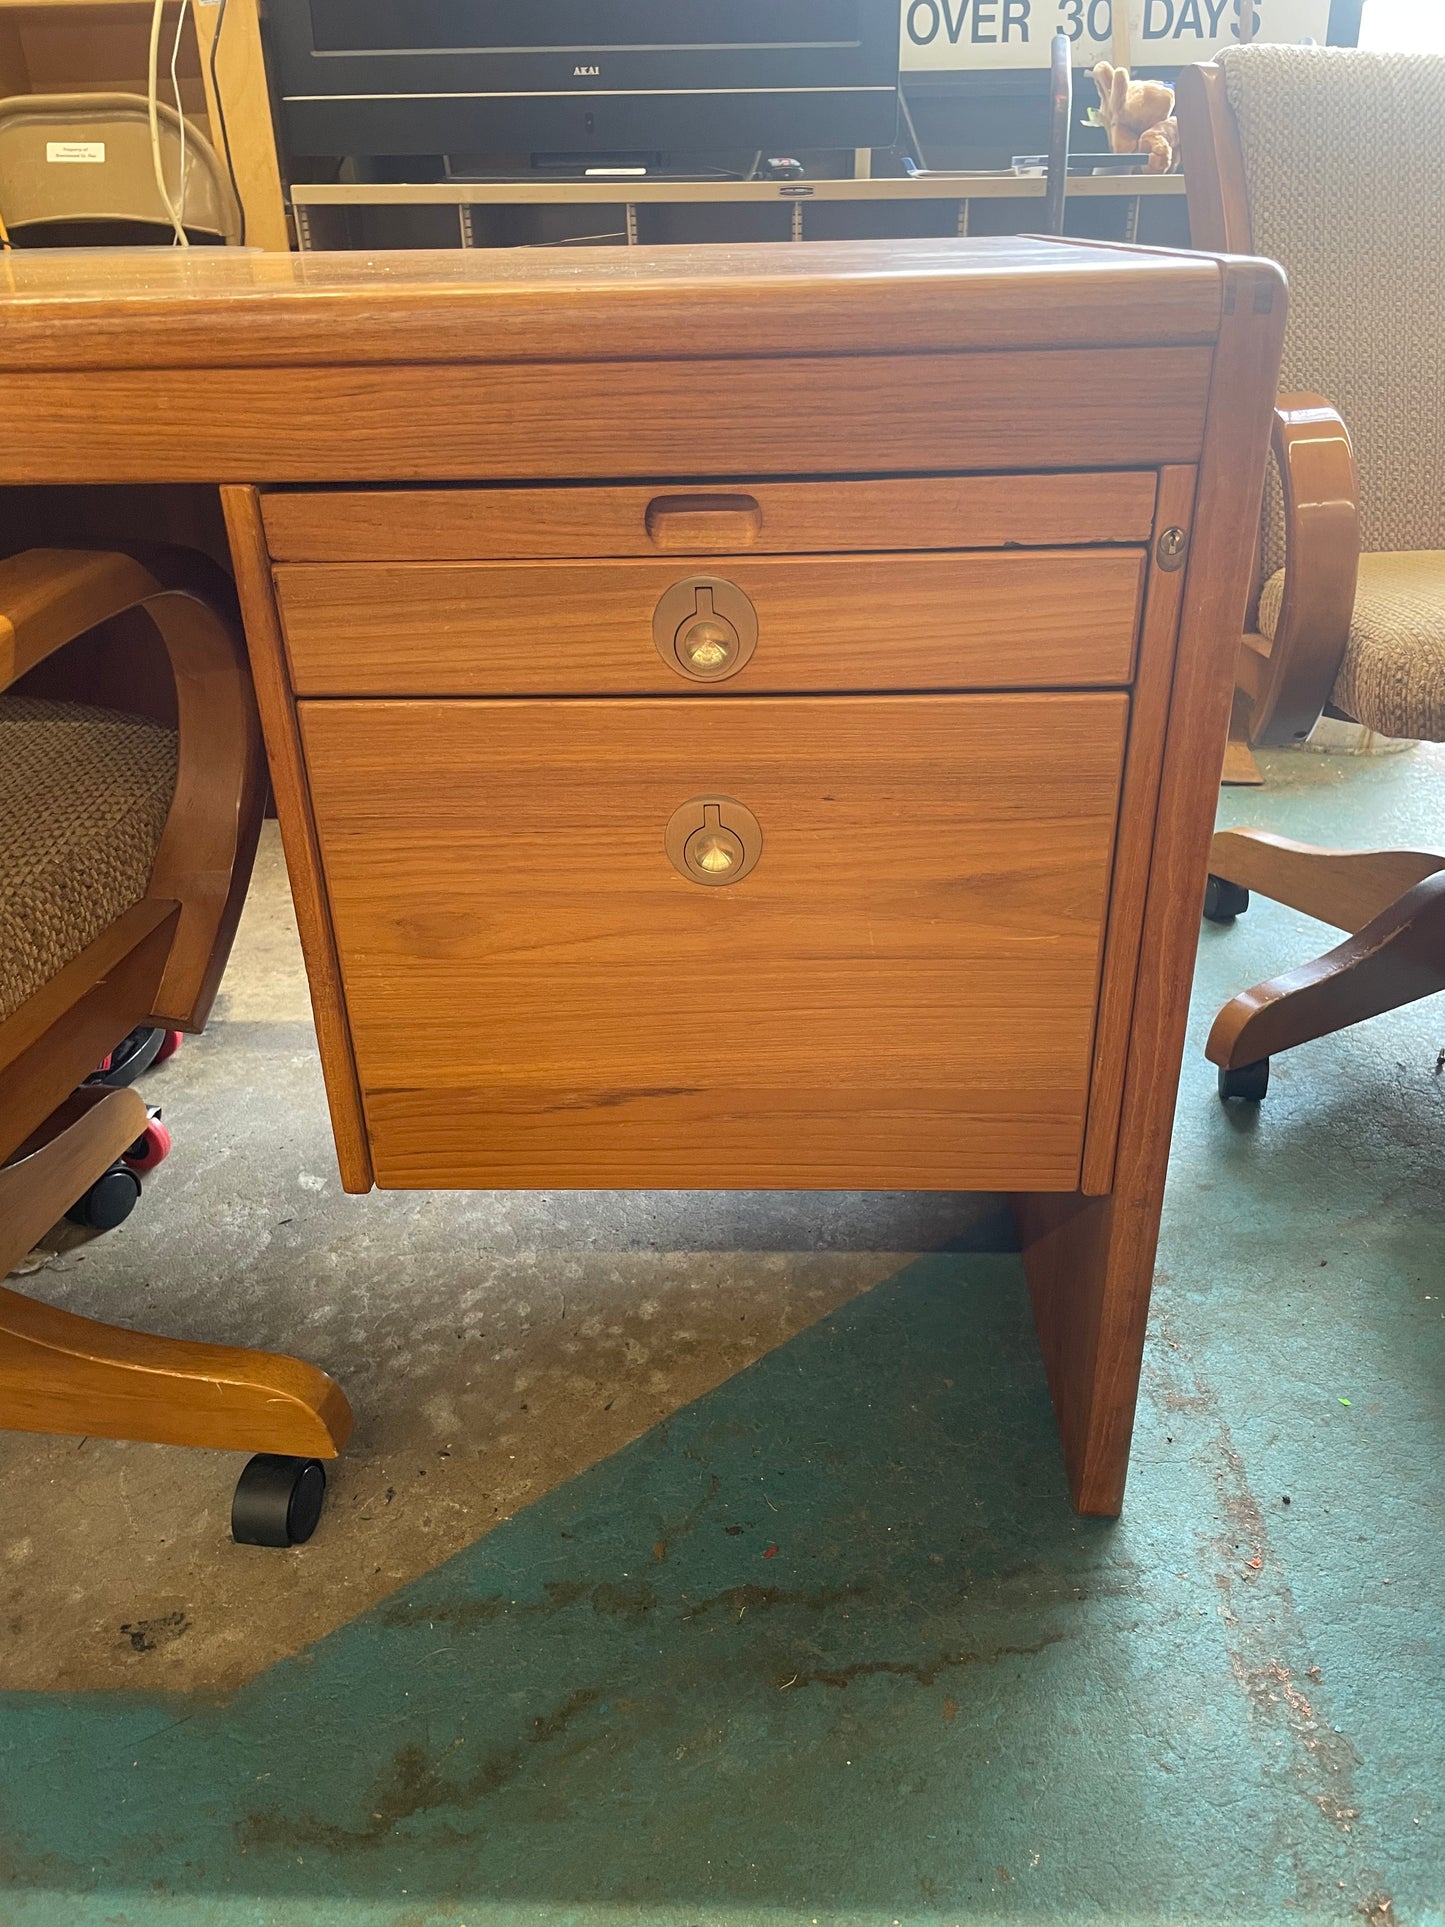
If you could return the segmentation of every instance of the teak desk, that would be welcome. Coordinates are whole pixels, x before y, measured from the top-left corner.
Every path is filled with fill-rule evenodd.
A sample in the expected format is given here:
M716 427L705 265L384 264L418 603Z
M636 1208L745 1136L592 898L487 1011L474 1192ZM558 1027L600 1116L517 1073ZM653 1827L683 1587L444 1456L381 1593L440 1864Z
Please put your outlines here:
M220 484L308 967L343 1183L399 1187L998 1188L1013 1193L1075 1503L1111 1515L1122 1498L1213 805L1232 691L1284 316L1283 278L1264 262L1015 240L498 255L3 257L1 483Z

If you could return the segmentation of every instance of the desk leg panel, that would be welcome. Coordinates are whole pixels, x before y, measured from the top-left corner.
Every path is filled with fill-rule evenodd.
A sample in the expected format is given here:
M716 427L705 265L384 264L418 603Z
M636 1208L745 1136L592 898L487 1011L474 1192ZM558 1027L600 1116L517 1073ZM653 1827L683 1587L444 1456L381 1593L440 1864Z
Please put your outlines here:
M347 1193L369 1192L374 1181L337 951L316 838L256 488L226 486L221 494L284 848L305 959L342 1182Z
M1213 816L1232 699L1234 652L1221 644L1243 621L1285 314L1283 276L1267 262L1225 261L1224 317L1215 355L1149 865L1142 945L1127 1050L1113 1187L1106 1196L1017 1195L1015 1205L1033 1304L1075 1505L1083 1513L1114 1517L1122 1508Z

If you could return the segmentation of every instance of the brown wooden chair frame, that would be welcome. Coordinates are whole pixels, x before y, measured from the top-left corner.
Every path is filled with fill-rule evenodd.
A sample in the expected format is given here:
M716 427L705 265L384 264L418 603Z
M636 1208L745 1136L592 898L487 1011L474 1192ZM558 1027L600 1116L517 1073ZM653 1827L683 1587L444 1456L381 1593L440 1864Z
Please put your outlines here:
M1358 483L1349 430L1328 399L1307 392L1279 396L1272 431L1272 451L1282 487L1286 534L1286 583L1283 605L1273 639L1251 629L1244 635L1238 679L1252 745L1289 745L1304 741L1329 708L1332 689L1344 656L1355 599L1359 552ZM1223 69L1211 63L1182 68L1176 89L1182 125L1188 129L1187 191L1192 245L1214 252L1254 253L1239 131L1226 95Z
M265 800L265 763L234 593L223 572L195 553L33 550L0 562L0 692L95 626L140 611L164 644L174 686L181 749L177 785L146 894L0 1026L0 1279L5 1275L145 1128L146 1108L132 1089L77 1088L120 1038L144 1023L199 1031L209 1013L244 902ZM345 1395L322 1371L288 1357L149 1336L74 1316L0 1286L0 1427L312 1457L335 1457L351 1430Z
M1211 849L1210 873L1348 931L1348 941L1309 963L1243 992L1220 1010L1205 1049L1229 1094L1228 1074L1258 1064L1279 1052L1445 989L1445 854L1391 851L1351 853L1312 848L1253 829L1217 833ZM1251 745L1298 745L1324 715L1343 716L1330 699L1346 650L1356 594L1360 547L1357 472L1348 429L1337 410L1321 395L1298 393L1277 398L1271 444L1282 488L1286 544L1284 596L1273 639L1251 627L1242 637L1236 708ZM1177 79L1177 103L1187 151L1186 177L1192 245L1210 251L1251 254L1254 250L1240 135L1218 63L1184 67Z

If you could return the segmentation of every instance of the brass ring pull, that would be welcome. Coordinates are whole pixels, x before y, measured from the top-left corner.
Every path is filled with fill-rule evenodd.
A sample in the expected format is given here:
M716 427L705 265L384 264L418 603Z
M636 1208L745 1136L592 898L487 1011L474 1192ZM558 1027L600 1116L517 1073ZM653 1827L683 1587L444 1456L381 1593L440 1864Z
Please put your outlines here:
M758 640L758 619L752 602L736 584L721 578L699 576L682 580L666 590L655 608L652 627L655 645L668 666L694 681L721 681L737 673L751 657Z
M668 821L664 838L666 853L676 869L690 881L714 887L736 883L752 871L762 853L763 835L756 816L735 798L719 795L698 796L681 805Z

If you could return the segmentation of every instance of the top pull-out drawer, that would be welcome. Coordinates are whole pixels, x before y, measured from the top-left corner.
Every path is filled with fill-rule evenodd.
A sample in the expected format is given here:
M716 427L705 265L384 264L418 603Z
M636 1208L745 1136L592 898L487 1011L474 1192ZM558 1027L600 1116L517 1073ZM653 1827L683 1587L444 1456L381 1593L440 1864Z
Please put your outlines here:
M261 498L268 552L279 562L467 561L676 555L769 554L1063 546L1146 541L1151 532L1155 495L1153 472L898 477L868 480L556 487L475 487L271 491Z
M1121 685L1130 681L1144 576L1145 551L1118 547L1089 549L708 559L439 563L285 564L274 571L294 690L301 696L442 696L762 693Z

